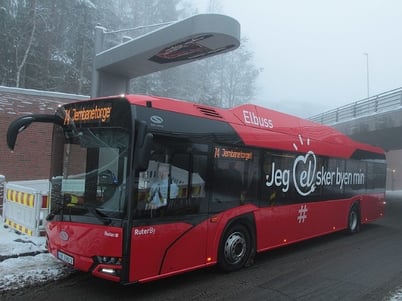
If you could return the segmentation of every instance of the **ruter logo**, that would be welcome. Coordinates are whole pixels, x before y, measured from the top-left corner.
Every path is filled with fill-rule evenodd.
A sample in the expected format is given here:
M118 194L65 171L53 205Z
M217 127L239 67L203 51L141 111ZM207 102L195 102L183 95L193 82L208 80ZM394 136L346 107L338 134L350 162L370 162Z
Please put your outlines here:
M67 232L63 230L61 231L60 231L59 235L60 239L64 241L68 241L69 240L69 236Z

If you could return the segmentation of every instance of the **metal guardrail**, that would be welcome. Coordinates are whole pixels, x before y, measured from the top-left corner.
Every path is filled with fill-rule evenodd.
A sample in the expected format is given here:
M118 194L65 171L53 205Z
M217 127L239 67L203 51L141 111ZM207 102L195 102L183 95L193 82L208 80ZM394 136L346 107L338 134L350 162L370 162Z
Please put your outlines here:
M380 112L384 112L402 108L402 87L397 89L392 90L364 99L355 102L308 118L309 120L321 123L322 124L332 125L341 122L369 115L376 114Z

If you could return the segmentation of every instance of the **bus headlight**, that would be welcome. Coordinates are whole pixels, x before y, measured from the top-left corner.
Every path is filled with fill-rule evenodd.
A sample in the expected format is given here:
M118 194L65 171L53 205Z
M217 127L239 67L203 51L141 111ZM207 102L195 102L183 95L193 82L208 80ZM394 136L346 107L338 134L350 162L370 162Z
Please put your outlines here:
M122 268L121 264L122 262L122 258L120 257L106 256L96 256L93 258L96 265L94 268L93 272L96 276L114 281L120 281L121 270Z

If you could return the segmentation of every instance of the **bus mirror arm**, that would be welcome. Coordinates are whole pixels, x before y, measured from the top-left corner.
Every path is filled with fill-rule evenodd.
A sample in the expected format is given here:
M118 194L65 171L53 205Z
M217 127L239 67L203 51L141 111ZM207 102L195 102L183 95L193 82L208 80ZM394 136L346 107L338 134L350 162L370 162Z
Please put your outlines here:
M147 133L143 139L143 144L137 148L135 155L135 170L140 171L145 171L148 167L150 156L151 147L153 139L153 134L151 133Z
M136 133L136 144L134 158L134 162L133 166L135 170L139 172L144 171L148 168L149 163L151 146L153 141L153 134L148 132L148 128L146 123L142 121L135 121Z
M8 128L7 135L7 144L10 150L13 151L15 146L16 141L18 134L25 130L31 123L36 122L53 123L63 125L63 120L59 116L55 115L38 114L36 115L29 115L23 116L11 122Z

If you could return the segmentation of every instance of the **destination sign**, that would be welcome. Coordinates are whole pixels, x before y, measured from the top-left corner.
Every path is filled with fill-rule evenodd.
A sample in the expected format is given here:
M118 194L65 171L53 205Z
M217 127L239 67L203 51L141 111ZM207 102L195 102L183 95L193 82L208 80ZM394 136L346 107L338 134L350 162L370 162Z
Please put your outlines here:
M68 125L74 122L79 122L83 123L90 122L99 121L103 123L109 122L112 110L112 108L110 105L100 106L96 105L95 107L91 107L73 108L65 110L64 125Z
M218 158L229 159L233 159L245 161L252 160L253 158L253 152L248 152L221 147L215 147L214 157L218 159Z

